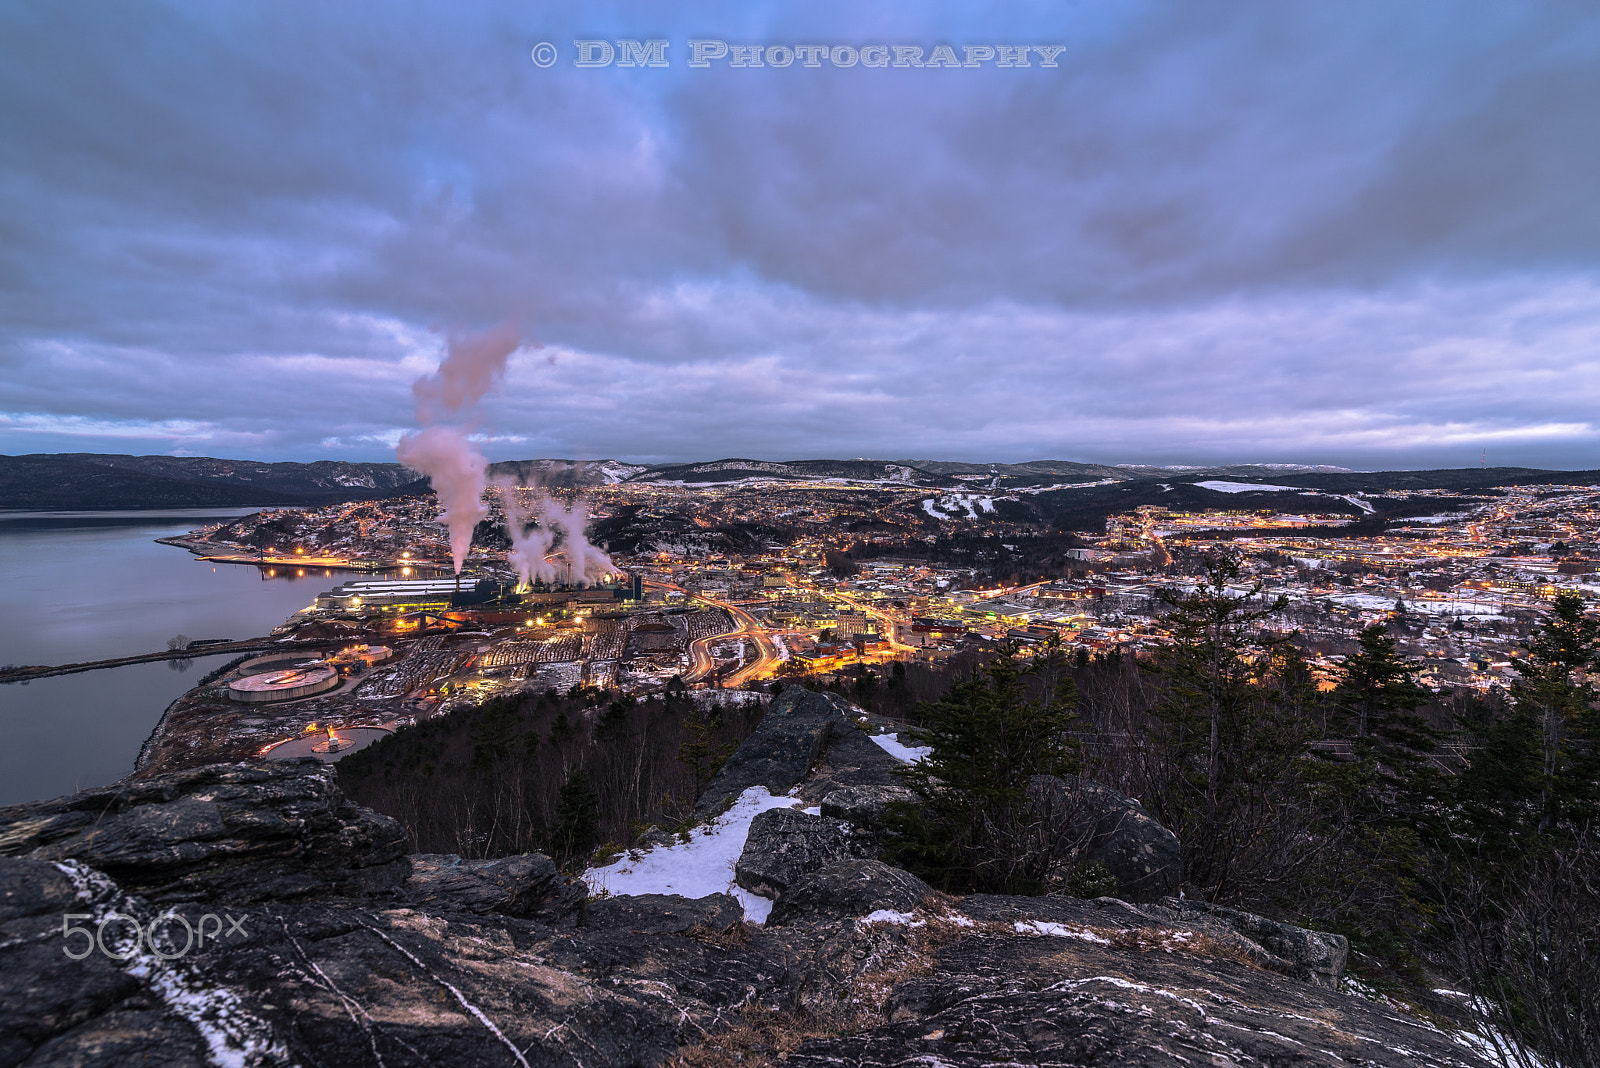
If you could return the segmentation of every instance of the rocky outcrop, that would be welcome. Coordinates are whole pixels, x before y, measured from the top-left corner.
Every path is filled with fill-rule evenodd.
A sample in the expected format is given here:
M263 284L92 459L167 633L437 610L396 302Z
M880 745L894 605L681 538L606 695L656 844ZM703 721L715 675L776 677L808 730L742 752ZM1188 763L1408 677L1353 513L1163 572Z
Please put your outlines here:
M763 896L775 897L783 893L801 877L843 860L864 858L870 855L866 846L841 825L840 821L791 809L772 809L758 814L751 823L745 845L735 867L735 880L740 887Z
M662 1065L697 1044L725 1063L744 1057L715 1049L734 1028L777 1022L794 1066L1046 1064L1080 1066L1224 1063L1482 1068L1482 1062L1437 1027L1294 975L1316 971L1317 934L1178 900L1142 906L1107 898L938 897L911 874L867 858L832 863L788 883L764 926L748 924L731 896L579 898L583 888L538 854L482 862L435 856L391 858L390 823L345 801L321 764L203 768L130 787L0 810L0 1017L0 1066L378 1065L382 1068L495 1065L584 1068Z
M1143 949L1136 947L1140 931L1124 929L1112 914L1096 929L1036 922L1023 933L989 922L967 937L945 938L893 984L880 1017L857 1027L804 1040L785 1060L786 1068L878 1068L925 1065L972 1068L995 1065L1111 1066L1122 1068L1178 1068L1195 1065L1295 1065L1304 1068L1348 1068L1349 1064L1449 1068L1484 1063L1469 1049L1436 1028L1396 1014L1380 1004L1269 974L1249 965L1185 949L1183 940L1169 937L1164 945L1149 931Z
M909 913L933 892L926 883L908 872L870 858L836 863L800 878L777 900L767 921L768 925L776 927L800 923L823 923L866 916L881 910Z
M841 789L900 789L903 781L897 772L905 765L887 752L853 722L835 724L818 759L800 783L801 796L811 804L816 804L824 797ZM848 715L853 715L856 710L846 705Z
M915 794L905 786L894 784L878 785L859 785L839 787L826 794L821 800L820 809L823 816L846 821L861 829L874 832L881 829L883 811L886 805L895 802L908 802L915 799Z
M1241 936L1267 956L1264 963L1276 970L1333 989L1338 987L1348 961L1349 947L1346 936L1312 930L1276 921L1251 913L1207 903L1175 898L1164 898L1144 911L1158 917L1186 922L1192 927L1209 932L1223 929Z
M225 895L230 902L287 901L329 894L369 893L397 888L410 874L404 829L394 820L349 802L337 786L332 768L309 758L303 761L207 766L84 791L63 798L0 809L0 856L27 856L42 860L74 858L112 878L124 889L154 901L206 899Z
M1058 834L1068 848L1076 847L1079 863L1104 863L1117 881L1117 897L1134 902L1150 902L1176 892L1183 880L1182 848L1178 837L1148 814L1138 801L1099 783L1074 776L1039 776L1030 784L1029 799L1059 828Z
M763 786L773 795L786 794L812 770L836 730L861 732L850 723L851 705L836 694L793 688L786 690L773 700L754 732L739 745L702 793L696 804L695 817L702 819L713 817L751 786Z
M538 853L491 860L462 860L459 856L420 854L411 856L411 875L404 888L404 898L416 907L437 912L497 913L560 922L582 907L588 896L586 887L578 880L562 874L548 857Z
M583 911L581 926L590 929L611 929L656 934L678 934L695 931L711 934L741 929L744 924L744 909L736 899L726 894L714 894L694 899L673 895L644 894L601 898L588 902Z

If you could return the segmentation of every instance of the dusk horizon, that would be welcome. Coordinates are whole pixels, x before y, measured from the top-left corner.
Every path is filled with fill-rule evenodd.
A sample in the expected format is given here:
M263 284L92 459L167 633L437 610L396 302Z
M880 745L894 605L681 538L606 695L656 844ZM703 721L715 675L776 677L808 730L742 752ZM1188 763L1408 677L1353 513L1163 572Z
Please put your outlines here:
M1001 13L811 5L804 11L718 2L665 14L653 3L593 7L421 9L398 23L372 7L129 5L86 19L69 6L13 5L0 15L0 94L4 94L0 270L0 452L186 453L254 458L381 460L415 424L411 384L438 367L452 339L506 330L516 343L474 423L494 457L627 455L650 463L709 456L952 455L1004 460L1060 455L1098 463L1320 462L1370 470L1499 464L1576 470L1600 465L1600 219L1591 196L1600 150L1587 102L1600 96L1600 16L1571 5L1519 10L1489 3L1300 5L1018 5Z

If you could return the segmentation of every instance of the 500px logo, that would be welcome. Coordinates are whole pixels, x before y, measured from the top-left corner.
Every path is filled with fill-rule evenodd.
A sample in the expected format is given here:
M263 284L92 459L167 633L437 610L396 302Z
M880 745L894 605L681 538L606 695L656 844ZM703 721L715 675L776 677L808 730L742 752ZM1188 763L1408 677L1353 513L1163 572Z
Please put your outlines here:
M81 961L97 948L106 956L115 960L129 960L138 953L142 944L153 954L166 961L185 956L192 948L204 949L208 937L215 942L236 936L248 939L249 933L243 926L244 917L226 916L228 927L224 933L223 917L211 912L201 916L197 928L182 915L169 910L158 915L143 926L134 916L113 912L105 915L94 928L74 925L74 920L94 920L93 914L64 914L62 932L64 940L79 936L85 939L79 952L71 942L63 947L66 957ZM184 944L179 949L171 929L174 923L181 923L186 935ZM208 920L214 924L208 935Z

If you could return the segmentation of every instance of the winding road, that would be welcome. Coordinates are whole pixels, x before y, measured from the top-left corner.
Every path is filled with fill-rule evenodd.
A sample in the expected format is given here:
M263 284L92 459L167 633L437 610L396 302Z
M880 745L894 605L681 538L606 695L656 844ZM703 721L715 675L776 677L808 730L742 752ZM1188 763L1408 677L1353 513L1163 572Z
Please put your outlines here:
M754 641L759 655L755 661L746 665L723 681L723 686L735 686L759 676L780 659L769 632L746 611L730 603L716 600L701 594L691 594L681 586L657 580L643 579L644 585L675 591L694 597L702 602L726 610L738 625L736 629L699 639L690 643L689 649L693 665L685 681L700 681L712 672L716 664L709 651L709 643L732 636L748 636Z

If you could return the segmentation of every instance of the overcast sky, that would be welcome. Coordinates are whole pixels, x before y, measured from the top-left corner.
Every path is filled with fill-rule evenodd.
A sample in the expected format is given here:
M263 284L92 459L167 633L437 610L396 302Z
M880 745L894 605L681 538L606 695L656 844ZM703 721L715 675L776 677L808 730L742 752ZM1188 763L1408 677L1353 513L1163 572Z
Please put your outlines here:
M410 383L437 366L448 336L511 324L526 341L475 418L489 458L912 457L1123 462L1314 462L1366 468L1477 465L1600 467L1600 8L1593 4L1316 0L944 4L834 3L200 3L62 2L0 4L0 452L100 451L297 459L392 459L395 440L416 423ZM935 47L1062 45L1054 66L891 67L836 66L872 44ZM690 68L690 39L764 45L775 62L795 45L848 46L811 66ZM575 39L667 39L666 67L575 67ZM539 42L556 46L552 66L533 62Z

